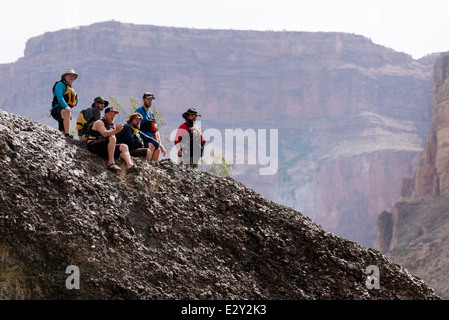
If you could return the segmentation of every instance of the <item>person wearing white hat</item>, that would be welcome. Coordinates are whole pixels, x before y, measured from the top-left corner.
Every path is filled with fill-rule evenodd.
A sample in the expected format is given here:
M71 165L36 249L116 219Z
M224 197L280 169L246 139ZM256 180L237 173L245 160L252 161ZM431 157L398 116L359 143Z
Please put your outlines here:
M75 91L72 87L72 83L77 79L78 75L72 68L68 68L61 76L61 80L57 81L53 87L53 98L51 111L51 115L58 123L58 129L67 137L74 138L69 134L70 128L70 124L72 109L74 107L77 105L78 101L77 95Z

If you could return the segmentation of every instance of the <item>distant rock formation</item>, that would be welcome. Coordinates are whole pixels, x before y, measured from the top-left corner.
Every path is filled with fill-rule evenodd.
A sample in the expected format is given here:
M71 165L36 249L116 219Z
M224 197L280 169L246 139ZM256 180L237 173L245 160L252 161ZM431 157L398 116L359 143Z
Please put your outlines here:
M435 63L433 77L434 98L431 122L424 148L421 154L419 165L411 177L403 179L403 184L399 201L392 208L391 213L383 212L379 218L378 241L378 248L423 277L445 298L449 298L449 266L448 237L449 223L449 135L448 131L449 125L449 53L442 53Z
M374 249L368 249L327 232L297 211L270 201L231 178L220 178L164 160L158 163L135 160L145 169L140 175L115 174L105 170L105 161L89 153L80 142L64 139L56 129L0 110L0 217L0 299L333 299L440 299L427 284ZM376 278L368 278L377 269Z
M413 60L410 56L375 44L361 36L342 33L274 32L184 29L127 24L116 22L106 22L78 28L46 33L28 40L24 57L12 64L1 65L0 91L10 93L0 96L0 106L7 110L17 110L48 106L51 101L51 87L69 64L81 75L73 85L78 88L81 107L90 105L97 95L113 96L126 103L130 96L140 98L145 90L154 90L158 98L155 102L166 112L179 115L189 105L198 105L208 120L217 122L230 121L235 124L257 121L327 117L334 118L363 111L374 112L384 115L423 120L429 117L429 111L422 107L429 105L428 82L431 71L428 64ZM32 93L32 107L28 95L22 92L25 88Z
M317 32L272 32L224 30L205 30L137 25L114 22L104 22L78 28L46 33L28 40L24 57L11 64L0 65L0 108L54 126L56 121L48 117L52 86L66 67L73 67L80 75L74 84L81 102L74 110L75 115L100 95L106 97L113 96L126 106L131 96L140 99L144 91L153 91L156 95L155 105L167 115L168 128L176 128L185 108L193 106L201 111L203 128L232 129L236 128L279 129L279 170L275 176L261 177L251 165L232 172L234 177L274 201L290 206L307 215L327 230L368 246L375 246L377 214L398 200L402 177L411 175L416 167L430 120L432 101L431 75L434 55L416 61L410 56L375 44L367 38L353 34Z

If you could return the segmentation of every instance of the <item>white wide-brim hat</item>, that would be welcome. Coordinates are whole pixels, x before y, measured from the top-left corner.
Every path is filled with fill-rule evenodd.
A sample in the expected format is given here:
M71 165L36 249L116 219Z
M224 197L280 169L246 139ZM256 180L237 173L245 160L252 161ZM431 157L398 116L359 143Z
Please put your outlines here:
M78 75L74 70L73 68L69 68L62 74L61 78L63 78L65 75L70 74L74 74L75 76L75 80L77 79Z

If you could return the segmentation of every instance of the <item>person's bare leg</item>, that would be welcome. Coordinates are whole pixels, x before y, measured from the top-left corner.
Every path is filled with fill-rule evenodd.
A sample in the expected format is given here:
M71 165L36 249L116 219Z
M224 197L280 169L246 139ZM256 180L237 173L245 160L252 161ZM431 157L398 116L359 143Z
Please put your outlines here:
M151 147L149 148L147 148L147 152L145 158L146 159L150 159L152 155L152 152Z
M63 119L64 127L64 131L63 133L64 135L69 133L70 129L70 123L71 113L72 111L69 106L61 111L61 115Z
M158 148L154 153L153 157L153 161L157 161L155 162L159 161L159 157L161 150Z
M109 138L109 142L107 147L108 153L108 166L114 164L115 161L114 158L116 144L116 140L115 136L110 136ZM119 167L117 166L116 166L117 168Z
M126 164L128 169L132 167L133 165L129 151L129 149L127 145L125 144L120 144L120 150L122 159L124 160Z
M155 152L155 146L151 144L148 147L148 149L146 159L151 159L152 157L152 160L157 162L159 158L160 153L160 149L158 148Z

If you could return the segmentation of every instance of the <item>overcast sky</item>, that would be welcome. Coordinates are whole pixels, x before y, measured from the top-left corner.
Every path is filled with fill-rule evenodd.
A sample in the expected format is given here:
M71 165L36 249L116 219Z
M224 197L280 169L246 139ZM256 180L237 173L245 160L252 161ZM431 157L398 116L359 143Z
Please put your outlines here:
M436 52L449 51L449 0L158 0L79 0L75 1L47 0L34 1L26 0L14 0L2 3L0 14L0 44L0 63L13 62L23 56L26 42L30 38L51 31L88 25L93 23L113 20L137 24L178 27L246 30L331 31L346 32L366 36L376 43L411 55L415 58L420 58L428 54Z

